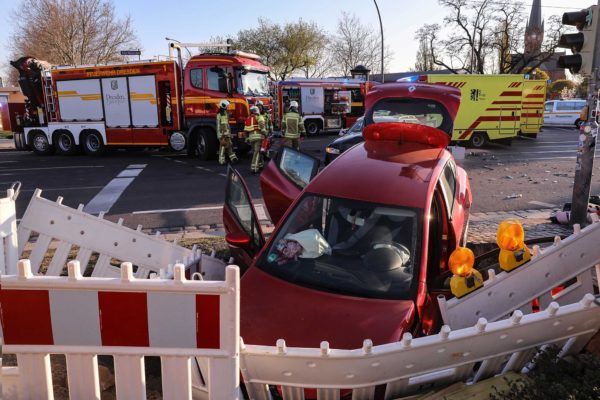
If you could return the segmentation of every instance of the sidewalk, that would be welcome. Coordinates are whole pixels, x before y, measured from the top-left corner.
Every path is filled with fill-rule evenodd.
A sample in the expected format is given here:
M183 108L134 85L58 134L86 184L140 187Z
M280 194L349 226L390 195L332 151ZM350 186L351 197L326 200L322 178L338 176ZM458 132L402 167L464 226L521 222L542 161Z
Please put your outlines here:
M14 139L12 139L0 138L0 151L14 151L16 150L14 142Z

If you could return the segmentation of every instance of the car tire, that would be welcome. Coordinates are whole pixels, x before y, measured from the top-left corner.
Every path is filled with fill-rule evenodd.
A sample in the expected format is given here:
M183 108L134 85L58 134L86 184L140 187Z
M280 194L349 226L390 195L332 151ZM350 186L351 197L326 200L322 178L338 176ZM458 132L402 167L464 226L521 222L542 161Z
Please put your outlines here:
M320 120L316 120L312 119L314 120L307 120L305 123L305 127L307 135L315 135L319 134L321 127Z
M218 144L215 132L210 129L206 128L202 128L197 135L197 139L195 145L196 150L196 154L200 160L206 161L207 160L211 160L216 158L218 149Z
M94 130L89 130L81 135L82 139L81 141L81 145L85 154L91 156L98 156L102 155L106 151L106 147L104 143L103 139L101 135L98 131Z
M77 149L73 135L69 131L65 130L60 130L55 132L53 136L53 142L55 146L57 153L63 155L71 155L75 153Z
M40 155L48 155L53 154L55 150L54 146L49 144L48 138L44 132L40 131L36 131L32 133L30 142L33 150L35 154Z
M488 142L488 138L486 133L481 132L476 132L472 134L470 140L469 138L469 143L470 147L477 148L481 148L485 146Z

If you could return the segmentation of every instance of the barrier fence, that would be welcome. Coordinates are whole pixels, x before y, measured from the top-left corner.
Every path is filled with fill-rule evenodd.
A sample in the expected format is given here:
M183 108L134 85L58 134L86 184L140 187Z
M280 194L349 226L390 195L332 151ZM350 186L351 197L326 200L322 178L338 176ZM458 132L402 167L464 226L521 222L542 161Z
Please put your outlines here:
M143 356L161 356L163 398L168 399L192 399L192 363L197 356L208 361L208 373L204 376L210 399L237 399L239 394L239 271L237 267L227 267L225 281L191 281L186 279L184 266L180 263L174 267L174 280L154 279L135 279L130 262L121 265L121 278L83 278L78 261L68 262L68 277L34 276L28 259L18 262L18 274L14 276L3 276L0 291L0 305L4 344L3 352L17 355L18 367L2 367L2 387L4 399L53 399L50 353L66 355L69 393L71 399L100 399L100 391L97 354L112 355L114 359L116 394L121 399L146 399Z

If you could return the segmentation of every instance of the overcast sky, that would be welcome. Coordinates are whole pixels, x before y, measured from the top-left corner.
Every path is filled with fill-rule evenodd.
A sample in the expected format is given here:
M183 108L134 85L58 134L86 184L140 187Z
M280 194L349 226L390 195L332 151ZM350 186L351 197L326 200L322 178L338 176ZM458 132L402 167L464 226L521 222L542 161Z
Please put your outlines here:
M142 58L151 58L157 55L167 55L167 43L164 38L168 36L184 42L200 42L208 40L212 36L226 36L235 34L239 30L256 26L258 17L264 17L276 22L296 21L300 18L307 21L314 21L329 32L334 32L338 17L343 10L358 15L363 22L379 30L379 22L373 0L274 0L252 1L229 0L225 1L209 0L114 0L118 15L132 15L133 25L143 50ZM390 65L390 72L399 72L406 71L414 65L417 45L414 39L414 33L423 23L442 23L446 10L438 5L437 0L378 0L384 29L384 41L395 53ZM8 34L13 31L10 10L16 9L23 2L19 0L1 0L0 24L0 64L3 68L8 62ZM585 8L596 2L589 0L542 0L542 13L544 18L567 11ZM526 8L528 14L533 0L525 0ZM0 67L0 74L5 73Z

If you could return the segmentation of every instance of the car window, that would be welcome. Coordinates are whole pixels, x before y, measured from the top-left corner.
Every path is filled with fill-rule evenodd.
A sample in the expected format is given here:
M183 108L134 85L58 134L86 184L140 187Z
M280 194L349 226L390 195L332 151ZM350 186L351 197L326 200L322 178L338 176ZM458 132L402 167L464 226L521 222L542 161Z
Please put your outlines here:
M553 104L555 103L551 102L547 102L546 104L545 102L545 109L544 107L545 112L552 112L553 110Z
M446 204L446 207L450 215L452 215L452 211L455 198L456 188L456 168L453 162L449 161L446 165L440 177L440 181L439 182L443 192Z
M354 123L347 133L361 133L363 128L363 119L361 118Z
M291 180L297 186L302 189L311 181L315 174L318 167L318 160L310 156L286 147L284 146L278 160L278 165L281 172Z
M586 106L586 102L584 101L577 101L579 102L575 102L575 109L576 111L580 111L582 109Z
M376 123L381 122L400 122L414 124L424 125L440 129L450 134L452 131L452 120L447 110L439 103L432 100L409 98L400 99L396 98L384 99L375 104L371 117L372 122Z
M292 283L325 291L367 298L400 299L412 299L418 279L420 235L419 214L416 210L345 199L307 194L296 205L277 233L270 246L262 255L257 265L266 272Z
M228 177L228 182L226 192L226 203L232 211L243 229L251 238L257 249L263 246L262 240L252 208L251 202L240 178L233 170L230 170Z
M202 89L203 88L203 84L202 69L200 68L195 68L197 69L192 69L190 72L190 78L191 84L193 87Z

